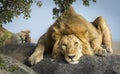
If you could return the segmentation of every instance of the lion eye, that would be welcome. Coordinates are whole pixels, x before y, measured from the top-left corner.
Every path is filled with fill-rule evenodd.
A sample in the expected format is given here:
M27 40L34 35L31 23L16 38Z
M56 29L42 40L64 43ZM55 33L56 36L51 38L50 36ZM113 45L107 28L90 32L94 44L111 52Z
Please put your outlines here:
M77 46L78 46L78 42L75 42L74 45Z
M66 50L67 48L65 44L63 44L62 47L63 50Z

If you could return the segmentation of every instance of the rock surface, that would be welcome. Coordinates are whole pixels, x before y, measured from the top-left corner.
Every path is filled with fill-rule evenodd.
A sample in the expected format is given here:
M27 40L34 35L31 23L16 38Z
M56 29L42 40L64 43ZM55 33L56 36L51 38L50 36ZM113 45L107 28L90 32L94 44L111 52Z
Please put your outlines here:
M85 56L81 57L80 62L78 64L72 65L65 62L64 59L60 58L62 59L52 59L51 55L45 55L43 60L39 63L31 67L29 67L39 74L120 74L120 55L110 55L105 57L91 56ZM31 55L35 48L35 45L27 44L23 44L19 45L11 45L6 47L0 48L0 54L3 54L11 57L18 60L19 61L23 63L26 63L26 59ZM4 71L0 69L0 72L3 72L3 74L4 74L4 72ZM5 73L8 74L10 73Z
M35 69L34 70L40 74L120 74L120 56L116 55L112 55L110 56L104 57L90 56L86 56L82 57L79 63L74 65L71 65L67 63L63 60L54 60L54 62L51 58L50 59L47 55L44 60L43 60L39 63L31 68Z
M4 55L0 55L0 74L36 74L36 72L35 72L30 68L16 60L11 58Z
M35 44L24 43L24 44L8 45L0 48L0 54L3 54L11 57L20 61L21 62L25 63L25 61L26 61L28 56L30 56L33 52L35 48Z

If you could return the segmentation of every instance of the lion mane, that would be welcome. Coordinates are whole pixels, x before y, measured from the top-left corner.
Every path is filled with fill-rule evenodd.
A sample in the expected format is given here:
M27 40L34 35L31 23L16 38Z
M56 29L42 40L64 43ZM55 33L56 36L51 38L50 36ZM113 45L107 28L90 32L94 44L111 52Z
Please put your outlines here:
M79 62L80 57L86 55L92 55L105 56L109 53L112 53L112 42L111 33L109 28L105 20L102 16L98 17L91 23L89 22L84 18L80 15L77 14L72 7L70 7L63 17L62 19L57 19L54 24L50 26L47 32L42 36L40 38L38 41L37 46L34 52L29 58L28 60L31 65L36 64L42 60L43 58L43 54L47 52L52 53L53 57L58 57L62 54L67 62L71 64L75 64Z

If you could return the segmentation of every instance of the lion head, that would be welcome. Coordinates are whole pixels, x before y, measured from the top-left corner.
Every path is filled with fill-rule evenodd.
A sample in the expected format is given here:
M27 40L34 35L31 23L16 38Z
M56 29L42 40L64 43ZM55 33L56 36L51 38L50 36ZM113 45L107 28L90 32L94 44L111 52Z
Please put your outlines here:
M22 43L29 42L30 43L31 42L31 38L29 34L30 32L30 30L24 30L26 31L22 31L18 33L21 38L22 42Z
M79 60L81 56L83 56L82 52L82 48L81 41L74 35L66 35L62 36L62 37L59 42L59 44L61 52L64 56L66 61L71 64L75 64L79 63Z

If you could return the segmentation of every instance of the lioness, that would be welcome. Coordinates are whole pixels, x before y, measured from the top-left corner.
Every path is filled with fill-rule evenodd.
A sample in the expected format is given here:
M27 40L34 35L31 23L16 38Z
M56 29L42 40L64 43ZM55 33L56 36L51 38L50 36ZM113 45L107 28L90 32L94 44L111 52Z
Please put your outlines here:
M10 37L9 39L5 41L5 45L14 44L18 44L30 42L29 43L31 42L31 38L29 34L30 32L30 30L24 30L26 31L22 31L18 33L12 33L11 39Z
M112 42L111 38L111 34L109 29L104 18L101 16L97 18L96 19L92 24L85 19L80 15L79 15L74 11L72 7L70 7L66 13L66 15L60 20L56 20L56 21L48 30L38 41L37 46L34 52L29 58L28 60L31 65L36 64L42 60L43 59L43 55L45 51L50 51L48 52L52 53L53 57L58 57L62 54L67 62L71 64L75 64L79 62L80 57L84 55L93 55L106 56L107 53L112 53L112 47L111 42Z

